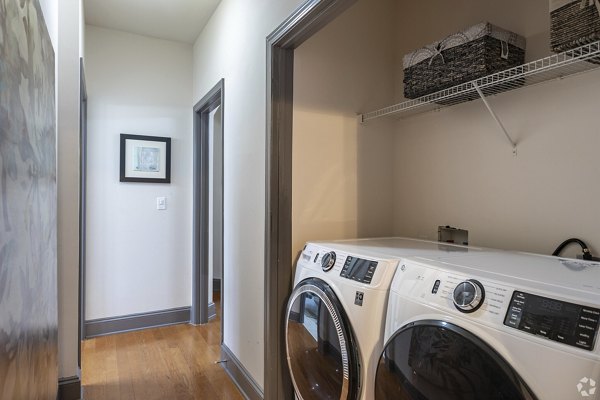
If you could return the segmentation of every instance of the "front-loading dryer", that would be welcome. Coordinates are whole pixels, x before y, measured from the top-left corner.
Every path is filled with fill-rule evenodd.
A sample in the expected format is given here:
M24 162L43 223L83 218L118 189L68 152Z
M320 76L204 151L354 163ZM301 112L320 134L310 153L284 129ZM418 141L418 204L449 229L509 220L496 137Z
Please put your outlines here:
M519 253L497 251L470 257L443 259L410 258L402 260L391 286L385 332L386 343L378 363L375 385L375 399L462 400L567 400L600 398L600 345L596 342L600 315L600 264L596 263Z
M464 247L404 238L381 238L383 239L351 240L332 242L308 242L298 259L293 290L288 303L285 328L287 360L296 396L301 400L318 399L372 399L374 395L375 368L383 347L383 335L389 288L401 256L419 255L433 258L472 253L478 251Z

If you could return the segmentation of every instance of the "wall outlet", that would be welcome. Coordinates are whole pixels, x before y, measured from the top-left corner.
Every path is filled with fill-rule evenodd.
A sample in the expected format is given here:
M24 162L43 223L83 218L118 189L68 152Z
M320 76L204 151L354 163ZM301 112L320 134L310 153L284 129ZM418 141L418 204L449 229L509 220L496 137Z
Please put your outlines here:
M156 200L156 206L157 210L166 210L167 208L166 197L157 197Z

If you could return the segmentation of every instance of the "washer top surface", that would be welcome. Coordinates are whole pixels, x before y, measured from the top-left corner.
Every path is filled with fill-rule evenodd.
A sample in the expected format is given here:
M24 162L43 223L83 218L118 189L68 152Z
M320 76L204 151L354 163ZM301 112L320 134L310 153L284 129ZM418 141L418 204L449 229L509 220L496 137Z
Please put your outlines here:
M596 302L600 301L600 263L576 259L563 258L520 252L499 251L467 257L415 257L414 259L467 274L482 276L507 283L535 287L548 291L580 297L584 300Z
M315 245L335 251L341 251L347 253L351 253L380 258L395 259L410 256L418 256L429 257L461 255L479 253L487 249L477 247L456 245L424 240L400 237L388 237L384 238L355 239L334 241L316 241L308 242Z

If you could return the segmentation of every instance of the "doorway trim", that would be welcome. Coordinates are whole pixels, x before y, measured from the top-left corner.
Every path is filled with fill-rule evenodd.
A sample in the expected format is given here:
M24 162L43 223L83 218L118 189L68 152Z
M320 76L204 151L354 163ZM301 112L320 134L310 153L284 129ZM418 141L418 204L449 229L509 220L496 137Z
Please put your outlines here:
M293 399L293 393L291 380L287 371L284 326L286 304L292 289L292 153L294 50L309 38L354 4L358 0L307 0L267 37L267 70L266 171L265 269L264 395L264 399Z
M209 159L209 123L210 113L220 106L221 110L221 132L224 132L223 126L224 116L224 79L222 79L193 107L193 234L192 303L190 317L190 323L195 325L208 323L211 316L209 312L208 291L209 268L208 261L209 239L211 232L209 232L209 198L211 194L208 187L210 170ZM219 260L223 261L223 210L221 206L218 218L213 218L213 232L215 226L220 226L219 235L213 235L213 248L220 252ZM223 198L223 158L220 156L220 177L219 182L215 182L214 188L221 191L221 202ZM225 272L221 269L221 285L223 286ZM223 319L221 315L221 341L223 336ZM219 147L223 149L222 142ZM220 135L222 141L224 135Z
M79 168L80 173L79 182L79 277L78 326L78 344L86 338L85 319L85 301L86 285L85 281L86 273L86 243L87 237L86 233L87 219L86 215L87 211L87 110L87 103L88 99L83 58L80 57L79 69L80 75L80 80L79 84L80 88L79 129L79 147L80 145ZM79 344L78 349L78 366L81 370L81 347Z

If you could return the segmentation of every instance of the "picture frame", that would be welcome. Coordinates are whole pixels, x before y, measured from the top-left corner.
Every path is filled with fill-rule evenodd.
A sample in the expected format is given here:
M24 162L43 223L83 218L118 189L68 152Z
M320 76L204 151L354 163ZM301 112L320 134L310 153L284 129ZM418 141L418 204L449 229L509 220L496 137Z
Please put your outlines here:
M163 183L171 183L171 137L165 137L124 134L120 134L120 182Z

